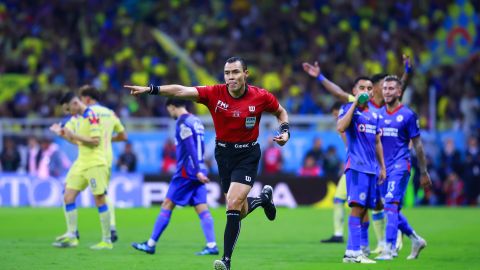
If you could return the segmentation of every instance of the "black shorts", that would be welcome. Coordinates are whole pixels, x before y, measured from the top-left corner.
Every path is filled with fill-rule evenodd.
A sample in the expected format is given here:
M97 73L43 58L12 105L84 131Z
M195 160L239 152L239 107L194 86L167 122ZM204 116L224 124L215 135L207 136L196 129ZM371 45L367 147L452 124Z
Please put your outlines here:
M257 142L243 143L225 143L217 141L215 151L215 158L217 162L222 189L224 193L228 192L231 182L236 182L248 185L253 186L257 175L259 162L261 157L261 152L259 144Z

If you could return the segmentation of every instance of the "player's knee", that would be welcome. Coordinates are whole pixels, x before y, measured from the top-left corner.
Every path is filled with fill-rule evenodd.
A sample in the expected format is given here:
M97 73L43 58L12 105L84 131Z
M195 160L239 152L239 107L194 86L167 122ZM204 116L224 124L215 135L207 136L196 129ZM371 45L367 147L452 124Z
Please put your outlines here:
M175 205L170 199L166 198L162 204L162 209L171 210L175 207Z
M243 205L244 199L243 199L236 197L232 196L227 198L227 209L230 210L241 210Z

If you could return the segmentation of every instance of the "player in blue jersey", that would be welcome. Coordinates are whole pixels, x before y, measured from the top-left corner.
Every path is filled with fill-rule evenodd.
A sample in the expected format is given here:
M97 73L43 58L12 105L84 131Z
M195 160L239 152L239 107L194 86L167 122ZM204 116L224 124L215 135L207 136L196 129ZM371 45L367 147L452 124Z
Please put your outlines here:
M381 187L382 195L385 205L385 211L387 215L386 237L387 245L386 249L376 258L380 260L390 260L394 258L397 235L397 230L399 229L412 240L412 249L410 254L406 259L416 259L422 249L426 247L426 241L415 233L404 216L400 212L403 199L410 176L410 160L409 143L411 139L417 155L421 175L420 180L422 187L427 188L431 186L431 182L430 177L427 171L425 154L420 137L419 125L419 121L416 114L400 102L402 82L395 76L388 76L384 79L383 90L383 95L386 104L381 113L383 117L379 123L381 130L381 138L383 145L388 146L384 148L384 155L387 172L387 179Z
M186 107L187 101L176 99L168 99L166 103L168 112L172 118L176 119L176 135L175 133L176 145L177 169L172 178L167 195L156 221L150 239L141 243L132 243L132 247L138 250L151 254L155 254L155 247L161 235L169 223L172 212L176 205L184 206L189 205L193 205L200 219L202 228L206 239L206 245L204 249L196 254L199 255L215 255L219 254L215 239L213 219L206 202L207 192L205 185L210 179L206 176L207 170L204 160L205 145L204 144L204 127L200 120L195 116L187 111Z
M374 209L377 204L377 181L382 182L386 175L382 146L380 139L380 131L378 127L379 118L377 114L369 110L367 103L360 104L359 99L360 95L371 91L372 83L368 77L360 77L355 80L353 91L355 98L354 102L345 104L340 111L337 123L337 130L342 133L345 132L347 139L347 158L345 167L348 203L351 208L351 213L349 219L349 235L347 247L343 260L346 263L375 263L375 261L371 260L365 256L361 249L362 233L362 221L367 213L367 209Z
M343 234L344 206L346 190L345 181L341 181L344 177L343 175L337 186L337 190L334 199L334 213L333 218L335 231L333 236L320 242L324 243L343 243ZM316 61L313 65L305 62L302 65L305 72L318 80L327 91L341 101L346 102L353 102L355 97L345 91L340 87L325 77L321 72L320 67ZM385 221L382 201L380 199L377 206L372 212L373 227L377 240L377 246L371 253L380 253L385 245ZM373 86L369 91L371 98L368 104L370 109L376 113L384 106L384 101L382 92L383 80L386 74L376 74L371 77ZM363 234L362 249L367 255L370 253L368 237L369 219L367 215L362 222L362 236ZM412 72L412 66L408 55L402 55L405 71L402 76L403 90L404 90ZM399 241L397 241L397 248L400 249L402 244L401 235L399 232Z

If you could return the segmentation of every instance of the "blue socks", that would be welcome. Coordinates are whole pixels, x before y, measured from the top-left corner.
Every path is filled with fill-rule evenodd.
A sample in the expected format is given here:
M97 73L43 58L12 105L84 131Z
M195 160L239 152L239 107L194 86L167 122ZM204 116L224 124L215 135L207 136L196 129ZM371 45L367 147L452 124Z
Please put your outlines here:
M361 221L360 217L358 217L350 216L348 225L349 231L347 250L358 251L360 251L361 238L362 230Z
M152 233L150 238L157 242L160 236L168 225L170 220L172 211L171 210L161 209L154 226Z
M398 227L400 231L404 234L408 236L410 236L413 234L413 230L405 216L401 213L399 213L399 220Z
M201 226L205 236L207 244L216 242L214 230L214 223L213 219L209 210L205 210L199 214L199 217L201 222Z
M399 219L398 205L397 204L387 203L385 206L385 212L387 216L386 235L386 241L389 246L390 244L390 247L394 248L396 244Z
M361 235L360 246L363 247L369 247L369 240L368 231L370 222L366 221L368 222L365 222L361 223Z

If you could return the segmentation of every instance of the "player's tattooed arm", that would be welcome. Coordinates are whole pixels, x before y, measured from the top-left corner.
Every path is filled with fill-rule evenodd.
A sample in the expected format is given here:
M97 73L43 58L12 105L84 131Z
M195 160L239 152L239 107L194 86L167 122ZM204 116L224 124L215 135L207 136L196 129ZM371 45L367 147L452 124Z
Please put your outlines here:
M302 65L302 66L305 72L311 76L317 79L327 91L338 99L343 102L349 102L349 98L350 94L349 94L340 87L322 75L320 67L316 61L313 66L305 61Z
M430 177L427 170L427 163L423 145L420 136L416 136L418 137L412 138L413 146L417 155L419 168L420 172L420 182L421 186L425 188L429 188L432 185Z

